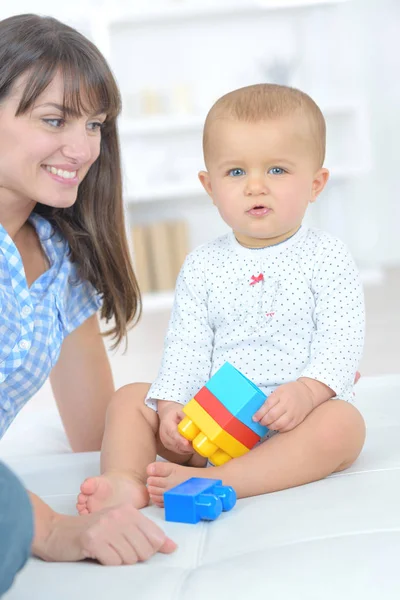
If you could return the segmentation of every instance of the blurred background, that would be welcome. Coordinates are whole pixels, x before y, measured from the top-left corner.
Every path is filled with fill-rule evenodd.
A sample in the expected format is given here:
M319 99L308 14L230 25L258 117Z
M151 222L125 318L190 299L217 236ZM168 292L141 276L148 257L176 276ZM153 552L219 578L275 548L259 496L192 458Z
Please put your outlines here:
M332 172L329 184L307 216L307 223L330 231L347 242L362 273L366 296L367 330L365 353L360 369L363 375L397 373L400 369L400 240L400 154L398 150L400 131L400 5L398 0L158 0L69 0L67 4L46 0L16 0L7 8L1 3L0 18L26 12L55 16L80 30L96 43L106 57L119 83L124 106L119 125L124 171L124 192L129 238L143 293L144 312L140 324L130 333L127 353L118 350L110 355L117 385L154 378L157 372L173 297L171 292L181 262L189 249L227 231L196 177L202 167L201 136L203 120L212 103L225 92L252 83L273 82L297 86L315 99L326 116L328 134L326 166Z

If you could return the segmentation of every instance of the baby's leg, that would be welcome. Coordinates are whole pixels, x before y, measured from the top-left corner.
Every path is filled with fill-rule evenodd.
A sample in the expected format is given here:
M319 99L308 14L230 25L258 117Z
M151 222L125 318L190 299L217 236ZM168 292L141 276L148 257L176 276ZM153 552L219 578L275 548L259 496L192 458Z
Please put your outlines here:
M361 452L365 438L365 425L362 417L356 408L349 403L339 400L330 400L315 408L301 424L291 431L274 436L242 457L234 459L219 467L212 467L204 471L194 469L169 463L152 463L148 468L148 490L153 501L162 506L162 492L193 476L222 479L223 483L234 488L239 498L263 494L301 485L324 478L334 472L343 470L351 465Z
M170 461L198 465L195 459L190 455L181 456L165 450L159 441L158 435L159 421L157 413L143 403L149 388L148 384L138 383L125 386L117 391L111 401L107 411L105 429L101 453L101 476L87 479L83 482L77 502L77 509L80 514L86 514L100 510L108 506L131 501L138 509L149 503L149 495L146 486L146 469L149 463L155 460L158 452Z

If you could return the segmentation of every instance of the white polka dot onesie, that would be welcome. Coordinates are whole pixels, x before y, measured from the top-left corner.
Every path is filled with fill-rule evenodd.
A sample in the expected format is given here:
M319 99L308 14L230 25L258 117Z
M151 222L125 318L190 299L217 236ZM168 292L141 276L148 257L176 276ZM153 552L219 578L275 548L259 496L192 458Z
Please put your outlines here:
M326 232L302 226L295 235L284 242L267 248L249 249L239 245L232 232L200 247L189 254L178 277L173 308L165 343L163 358L159 373L148 394L146 404L156 409L156 399L171 400L185 404L227 360L269 395L277 386L307 376L324 383L334 390L337 397L347 401L353 400L353 385L355 373L361 357L364 338L364 299L358 271L353 260L344 244Z

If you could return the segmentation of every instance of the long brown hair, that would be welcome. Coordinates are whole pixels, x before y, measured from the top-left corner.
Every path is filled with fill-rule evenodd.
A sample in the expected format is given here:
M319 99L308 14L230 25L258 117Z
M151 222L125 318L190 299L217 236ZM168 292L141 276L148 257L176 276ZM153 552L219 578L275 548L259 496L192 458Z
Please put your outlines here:
M20 75L27 74L25 86L16 116L27 112L57 73L61 73L64 81L64 111L80 114L91 111L95 114L106 113L107 117L102 130L100 155L78 188L77 200L71 207L62 209L36 204L35 210L52 223L65 237L69 244L71 260L78 265L80 277L92 283L103 299L101 317L107 320L114 319L114 324L107 333L113 336L114 346L118 345L126 334L129 323L133 325L139 319L141 311L140 291L132 267L126 236L123 205L119 143L116 120L121 108L120 96L116 82L104 58L94 44L77 31L53 18L28 14L14 16L0 21L0 104L7 96Z

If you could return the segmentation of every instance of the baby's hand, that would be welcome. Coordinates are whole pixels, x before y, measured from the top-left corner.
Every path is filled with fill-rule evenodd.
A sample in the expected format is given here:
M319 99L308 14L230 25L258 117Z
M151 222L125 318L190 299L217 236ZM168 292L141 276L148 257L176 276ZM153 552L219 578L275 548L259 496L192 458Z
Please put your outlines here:
M253 420L270 429L281 432L287 432L294 428L303 421L306 417L314 408L314 397L312 392L308 386L300 381L283 384L279 387L269 396L267 400L253 416Z
M179 454L190 454L194 452L192 444L181 435L178 431L178 424L185 418L185 414L183 413L181 404L171 401L158 400L158 413L160 421L159 432L160 439L165 448Z

